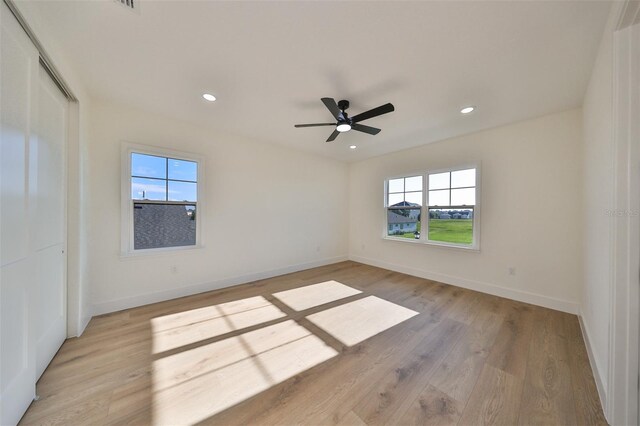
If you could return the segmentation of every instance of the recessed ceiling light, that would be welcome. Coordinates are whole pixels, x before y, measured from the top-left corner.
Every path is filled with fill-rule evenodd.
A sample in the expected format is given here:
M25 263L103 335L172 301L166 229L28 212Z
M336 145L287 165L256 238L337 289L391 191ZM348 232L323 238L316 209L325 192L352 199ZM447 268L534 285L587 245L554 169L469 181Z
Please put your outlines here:
M210 102L212 102L216 100L216 97L214 95L207 93L206 93L202 95L204 99Z
M475 106L469 106L462 108L460 111L460 113L464 114L468 114L474 111L475 110Z
M351 130L351 125L347 123L340 123L342 124L337 125L336 130L339 132L347 132L347 131Z
M348 147L353 150L357 148L357 146L356 145L352 145Z

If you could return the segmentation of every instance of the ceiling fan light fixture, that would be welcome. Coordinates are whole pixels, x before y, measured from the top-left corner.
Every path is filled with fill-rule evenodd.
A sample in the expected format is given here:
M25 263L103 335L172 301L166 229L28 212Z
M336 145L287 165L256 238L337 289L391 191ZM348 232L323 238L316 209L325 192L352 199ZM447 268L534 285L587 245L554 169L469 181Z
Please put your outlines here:
M365 133L371 135L376 135L380 133L381 129L361 124L360 122L366 120L391 112L395 110L394 106L390 103L369 110L350 118L346 111L350 103L346 100L340 100L337 104L334 98L321 98L321 100L329 111L336 121L329 123L295 124L294 127L298 128L303 127L335 126L335 130L330 135L326 142L332 142L342 133L352 130Z

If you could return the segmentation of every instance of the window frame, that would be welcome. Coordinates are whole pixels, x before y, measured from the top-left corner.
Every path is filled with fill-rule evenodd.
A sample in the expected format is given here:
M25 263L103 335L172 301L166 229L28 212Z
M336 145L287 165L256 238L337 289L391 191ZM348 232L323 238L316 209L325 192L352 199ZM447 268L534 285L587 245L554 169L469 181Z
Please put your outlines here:
M200 155L153 146L122 142L121 149L121 257L128 257L163 254L188 250L200 249L204 247L202 239L203 231L202 232L205 202L204 197L204 169L205 165L204 158ZM131 166L131 157L133 153L193 162L197 163L196 200L195 204L197 213L196 220L196 244L187 246L164 247L134 250L134 219L133 206L134 202L141 202L141 200L134 200L131 196L132 175ZM172 201L152 200L148 202L161 203L172 203Z
M400 241L415 244L422 244L432 246L458 249L474 251L480 251L481 184L481 167L480 162L475 162L453 167L432 169L414 173L408 173L387 177L384 181L384 218L383 239L394 241ZM475 169L476 176L475 189L475 204L473 207L473 225L472 244L468 245L464 244L429 240L429 175L434 174L459 171L468 169ZM421 230L419 239L413 239L388 235L388 197L389 181L391 180L410 177L421 176L423 181L421 214ZM454 208L463 206L441 207L444 208Z

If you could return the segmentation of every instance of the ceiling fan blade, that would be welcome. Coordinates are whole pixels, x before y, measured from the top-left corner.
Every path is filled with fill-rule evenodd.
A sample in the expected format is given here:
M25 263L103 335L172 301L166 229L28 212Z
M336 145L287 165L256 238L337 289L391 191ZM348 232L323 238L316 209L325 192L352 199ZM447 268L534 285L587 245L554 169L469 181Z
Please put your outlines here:
M330 142L336 139L336 137L341 133L336 130L334 130L334 131L329 137L326 141L326 142Z
M308 127L327 126L334 126L337 124L333 123L318 123L314 124L297 124L293 126L297 128Z
M359 114L353 117L352 118L352 122L355 123L362 121L384 114L391 112L395 110L394 106L390 103L386 104L378 107Z
M370 135L374 135L378 134L381 130L381 129L355 123L353 123L351 127L354 130L370 134Z
M342 114L336 102L333 98L321 98L322 101L334 117L338 120L343 119Z

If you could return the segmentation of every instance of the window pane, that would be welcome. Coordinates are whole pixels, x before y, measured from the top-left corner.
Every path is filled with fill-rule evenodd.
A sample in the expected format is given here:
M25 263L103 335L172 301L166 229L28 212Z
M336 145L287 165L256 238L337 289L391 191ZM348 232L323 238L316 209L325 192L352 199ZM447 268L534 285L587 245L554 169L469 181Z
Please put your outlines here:
M398 194L389 194L388 197L388 206L392 206L402 202L404 201L404 196L403 192Z
M429 190L438 189L442 189L449 188L450 182L450 172L444 172L446 173L430 174L429 177Z
M476 169L468 169L466 170L455 171L451 173L451 188L470 187L474 187L476 178Z
M197 181L197 163L192 161L179 160L175 159L168 159L168 179L183 180L195 182Z
M399 178L401 179L393 179L389 180L388 185L388 192L390 193L399 192L403 192L404 190L404 178Z
M185 205L134 203L134 250L168 247L191 246L196 245L196 205Z
M422 189L422 176L414 176L416 177L411 177L405 178L405 190L406 192L415 191L421 191Z
M168 181L169 195L169 201L197 201L197 184L195 183Z
M471 245L473 242L473 209L439 209L429 208L429 225L428 240L433 241L446 242L450 243Z
M405 193L405 201L409 203L416 204L421 206L422 204L422 192L409 192Z
M438 190L436 191L429 191L429 206L446 206L450 205L449 202L449 196L450 190Z
M166 178L166 158L136 153L131 153L131 176L137 176L155 178Z
M421 209L387 209L387 235L390 236L414 239L419 239L421 224L420 219Z
M159 200L166 201L166 191L165 180L138 178L132 178L131 193L131 198L135 200Z
M475 205L475 188L468 188L464 189L455 189L451 190L451 205Z

